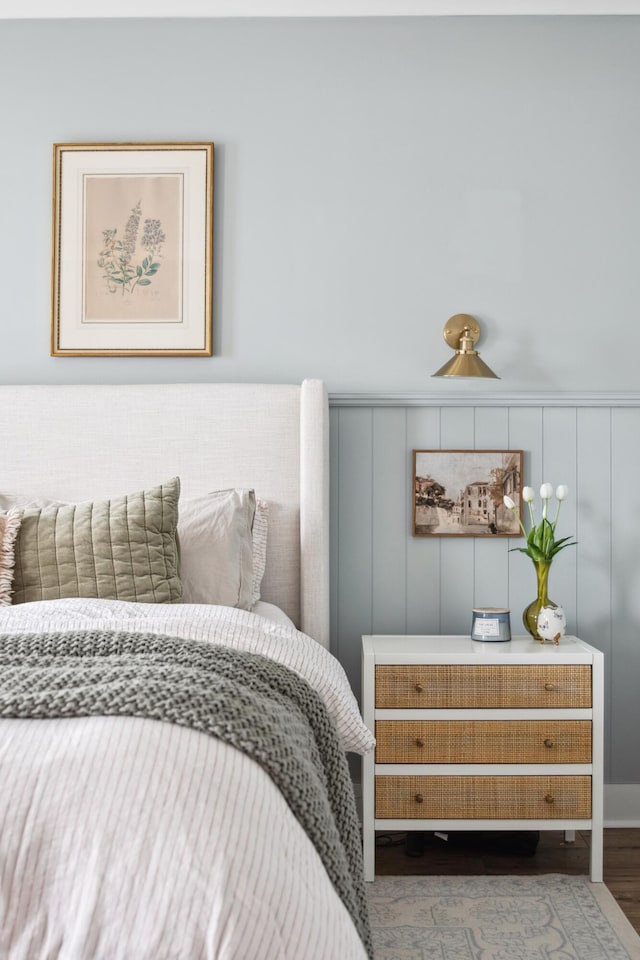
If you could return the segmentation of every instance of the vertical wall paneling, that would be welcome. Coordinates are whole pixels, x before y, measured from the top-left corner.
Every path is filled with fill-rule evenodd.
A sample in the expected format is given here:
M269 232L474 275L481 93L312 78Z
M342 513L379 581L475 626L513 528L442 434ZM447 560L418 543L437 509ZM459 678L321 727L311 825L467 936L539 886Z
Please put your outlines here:
M569 497L562 503L555 537L575 536L577 517L576 478L577 468L577 412L575 408L545 408L543 418L543 482L550 482L554 489L561 483L569 487ZM576 547L568 547L554 557L549 579L549 598L564 608L567 619L567 629L569 633L576 634L576 600L577 580ZM551 521L555 518L558 504L555 498L549 502L548 516Z
M413 449L439 449L441 445L440 410L436 407L407 408L406 490L407 506L406 511L407 549L407 633L412 634L439 634L441 630L440 596L441 588L441 539L437 537L415 537L411 534L413 518Z
M612 649L611 622L611 411L607 409L584 408L577 411L576 488L570 492L576 502L577 512L575 531L578 547L568 549L576 551L577 593L576 634L605 653L605 779L610 783L611 769L611 703L612 699L611 670Z
M640 725L640 547L638 511L638 493L639 489L638 452L639 421L637 410L612 410L612 604L611 707L612 733L611 768L612 782L626 783L639 781L638 732Z
M338 606L337 602L340 565L339 540L338 534L339 526L339 486L340 468L339 445L339 425L341 410L331 407L329 414L330 432L329 436L330 476L330 589L331 599L330 620L331 652L340 659L339 640Z
M543 410L539 407L509 408L509 430L508 439L509 449L523 449L523 486L532 486L537 494L542 481L542 466ZM509 555L509 605L511 612L511 631L515 635L524 633L522 614L526 606L536 597L536 578L532 561L528 556L513 549L524 546L524 539L512 538ZM525 526L528 530L529 522L525 518ZM526 515L528 518L528 509L525 504Z
M338 528L338 577L335 601L337 608L338 638L337 645L338 655L358 696L360 687L360 667L361 635L372 632L372 545L373 529L372 478L373 444L372 428L373 412L369 409L340 409L338 442L339 474L337 481Z
M372 538L372 630L376 633L406 632L406 503L407 499L406 476L406 410L402 408L381 408L373 410L372 494L373 525Z
M539 488L543 481L567 484L570 492L561 509L557 536L573 536L579 544L562 551L553 562L548 593L567 611L568 629L605 653L606 783L640 784L640 763L636 743L640 720L640 553L637 516L640 420L640 402L606 402L529 399L500 406L483 403L381 403L369 396L363 404L332 401L331 424L332 644L358 696L360 685L360 636L370 631L444 634L469 633L473 605L510 606L512 634L523 634L522 611L535 597L536 583L532 560L511 548L524 544L521 538L413 537L411 533L413 476L412 449L523 449L524 458L523 482L536 490L536 520L540 518ZM558 505L554 498L550 504L552 518Z
M442 566L441 579L441 621L443 634L469 633L471 613L474 603L474 538L443 537L441 547L441 562ZM443 408L441 410L441 433L442 449L474 449L474 431L475 419L473 407Z
M477 537L473 541L474 583L473 606L491 606L495 607L508 606L508 551L513 542L513 538L495 537ZM500 450L508 450L508 412L507 408L489 407L475 408L474 425L474 449Z

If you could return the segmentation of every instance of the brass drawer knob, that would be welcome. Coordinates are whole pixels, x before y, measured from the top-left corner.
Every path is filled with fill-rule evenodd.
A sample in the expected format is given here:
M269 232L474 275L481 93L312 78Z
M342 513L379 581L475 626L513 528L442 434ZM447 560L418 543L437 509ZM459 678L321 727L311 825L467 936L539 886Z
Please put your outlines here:
M555 745L552 739L548 738L544 740L544 746L547 748L551 748Z
M416 738L415 743L418 748L423 748L425 744L423 739L419 738Z
M544 799L547 804L552 804L555 802L555 798L550 794L546 794Z
M549 691L549 692L557 690L557 685L551 682L545 682L544 687L545 691Z
M421 683L417 682L415 685L415 690L418 694L423 692L423 687Z
M422 794L416 794L414 799L416 803L422 803L424 802L424 798Z

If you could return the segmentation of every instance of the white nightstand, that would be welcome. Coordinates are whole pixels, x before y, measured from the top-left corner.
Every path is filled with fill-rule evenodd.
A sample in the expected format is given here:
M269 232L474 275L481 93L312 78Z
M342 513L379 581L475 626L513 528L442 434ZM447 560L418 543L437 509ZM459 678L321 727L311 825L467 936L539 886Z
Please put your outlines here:
M510 642L478 642L464 636L388 636L362 637L362 704L364 721L377 737L376 751L363 758L363 828L365 879L374 880L376 830L591 830L590 880L601 882L603 866L603 654L575 637L564 637L558 646L544 645L528 637L514 637Z

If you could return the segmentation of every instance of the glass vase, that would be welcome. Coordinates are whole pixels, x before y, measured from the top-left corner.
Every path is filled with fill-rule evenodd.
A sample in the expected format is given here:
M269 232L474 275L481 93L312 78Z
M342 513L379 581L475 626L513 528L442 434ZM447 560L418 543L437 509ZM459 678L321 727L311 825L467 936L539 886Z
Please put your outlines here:
M536 570L537 582L537 596L535 600L526 607L523 613L523 622L526 629L530 635L540 642L545 642L538 632L537 621L540 610L544 607L550 607L554 608L559 606L548 598L548 578L551 565L551 561L533 561Z

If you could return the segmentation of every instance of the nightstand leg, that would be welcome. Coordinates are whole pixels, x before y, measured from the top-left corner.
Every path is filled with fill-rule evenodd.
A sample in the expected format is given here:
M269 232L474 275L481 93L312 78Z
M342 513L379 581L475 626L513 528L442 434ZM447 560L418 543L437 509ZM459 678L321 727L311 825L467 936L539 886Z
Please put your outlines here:
M592 882L603 882L603 849L604 803L603 783L604 771L604 679L603 656L600 651L594 654L593 673L593 736L592 779L592 805L590 877Z
M603 830L601 825L597 827L594 823L591 833L590 870L590 878L592 882L603 882Z

